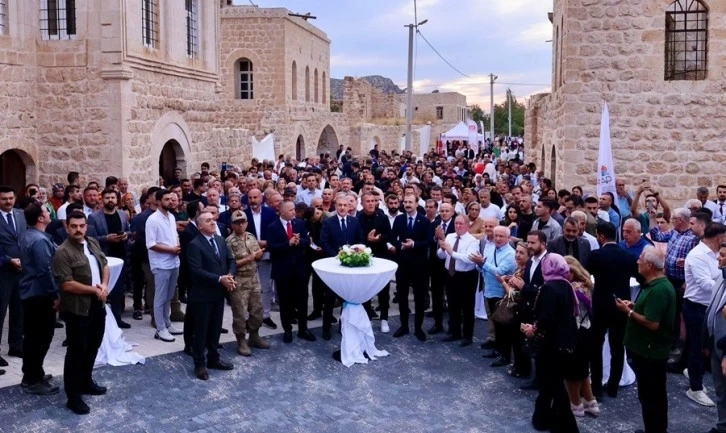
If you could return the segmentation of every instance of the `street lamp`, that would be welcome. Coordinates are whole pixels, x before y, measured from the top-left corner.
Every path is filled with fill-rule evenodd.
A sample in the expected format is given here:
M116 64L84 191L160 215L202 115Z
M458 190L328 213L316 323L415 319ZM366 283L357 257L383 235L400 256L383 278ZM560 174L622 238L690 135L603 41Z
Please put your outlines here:
M407 89L406 129L405 148L406 152L412 150L412 139L413 103L413 52L414 30L428 22L428 20L426 19L418 23L406 25L403 27L408 27L409 31L408 62Z

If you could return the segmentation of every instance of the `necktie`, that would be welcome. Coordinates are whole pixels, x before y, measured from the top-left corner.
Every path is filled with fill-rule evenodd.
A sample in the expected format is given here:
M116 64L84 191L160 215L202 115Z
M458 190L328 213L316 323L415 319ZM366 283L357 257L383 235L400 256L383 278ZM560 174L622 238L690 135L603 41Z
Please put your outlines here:
M289 220L287 223L287 228L286 228L288 240L292 239L293 235L293 231L291 222Z
M409 217L408 220L408 230L411 231L413 230L413 217Z
M724 211L723 206L724 208L724 203L720 203L720 210L721 218L723 219L725 215L724 216ZM10 215L9 213L8 215Z
M7 214L7 222L11 230L14 234L16 234L16 230L12 216L12 212L11 212Z
M212 238L209 238L210 245L211 245L214 251L216 256L219 257L219 251L217 247L217 245L214 239L214 237L210 237Z
M344 217L342 218L341 219L341 229L345 235L346 231L347 232L346 218Z
M443 223L442 226L443 232L446 233L447 228L447 224L445 223Z
M454 258L453 257L449 257L449 264L448 269L449 275L454 276L455 272L456 272L455 265L456 263ZM453 251L457 253L460 237L461 236L457 236L453 247Z

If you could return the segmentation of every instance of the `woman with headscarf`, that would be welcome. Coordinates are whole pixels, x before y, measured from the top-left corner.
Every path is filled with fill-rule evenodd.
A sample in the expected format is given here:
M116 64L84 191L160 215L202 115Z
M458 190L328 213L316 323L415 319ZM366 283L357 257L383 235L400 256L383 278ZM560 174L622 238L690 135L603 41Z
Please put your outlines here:
M50 214L52 220L57 219L57 215L53 205L49 200L46 188L42 187L39 187L38 192L36 198L41 204L47 208Z
M535 319L533 324L522 324L521 328L527 338L537 340L536 361L536 379L539 389L531 422L535 429L569 433L579 432L570 404L564 381L566 366L570 365L576 344L578 304L569 280L570 267L561 255L550 253L541 260L541 268L545 284L540 288L534 307Z

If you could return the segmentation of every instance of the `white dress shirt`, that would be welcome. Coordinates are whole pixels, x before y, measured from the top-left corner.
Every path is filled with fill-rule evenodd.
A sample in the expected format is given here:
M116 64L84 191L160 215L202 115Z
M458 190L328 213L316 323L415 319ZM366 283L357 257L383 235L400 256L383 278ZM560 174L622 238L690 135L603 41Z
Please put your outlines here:
M546 249L538 256L534 256L531 258L532 262L530 269L530 273L529 278L530 278L530 282L533 280L535 271L540 265L541 260L542 260L547 253Z
M492 203L491 202L487 208L481 206L479 217L483 219L488 218L494 218L498 222L502 220L503 216L502 209Z
M88 259L91 271L92 280L91 284L94 288L97 285L101 284L101 280L100 265L98 261L94 255L89 250L87 242L84 239L83 244L84 253Z
M715 202L708 200L704 206L706 208L712 211L712 217L714 222L717 222L722 224L726 224L726 202L722 203L717 201Z
M685 282L686 286L684 294L684 299L688 299L692 302L707 306L709 305L712 297L715 286L715 281L721 273L718 267L718 253L711 250L705 243L701 242L688 253L685 260Z
M146 246L148 250L150 269L162 269L167 270L177 268L180 266L179 256L174 254L154 251L151 248L157 245L164 245L170 247L174 247L179 245L176 223L174 216L169 211L166 216L159 209L149 216L145 227L146 239Z
M600 248L599 244L596 238L590 234L586 232L583 232L582 238L583 236L589 243L592 251L596 250Z
M455 261L455 268L457 272L466 272L475 270L476 266L469 258L470 254L475 254L479 252L479 241L467 232L461 235L457 249L457 251L450 254L441 248L438 248L437 255L440 259L445 259L445 269L449 270L449 264L452 257ZM456 233L446 235L445 242L454 247L458 236Z

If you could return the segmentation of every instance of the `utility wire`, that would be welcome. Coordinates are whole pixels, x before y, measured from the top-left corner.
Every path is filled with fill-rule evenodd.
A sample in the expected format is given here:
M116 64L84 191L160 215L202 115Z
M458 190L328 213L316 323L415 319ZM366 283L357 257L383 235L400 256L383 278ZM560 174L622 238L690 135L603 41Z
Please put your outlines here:
M427 40L420 30L419 31L417 27L417 33L426 43L445 63L455 71L461 75L467 78L471 78L469 75L465 74L455 67L439 53L439 51L434 48L432 44Z

